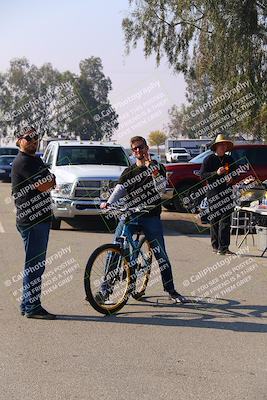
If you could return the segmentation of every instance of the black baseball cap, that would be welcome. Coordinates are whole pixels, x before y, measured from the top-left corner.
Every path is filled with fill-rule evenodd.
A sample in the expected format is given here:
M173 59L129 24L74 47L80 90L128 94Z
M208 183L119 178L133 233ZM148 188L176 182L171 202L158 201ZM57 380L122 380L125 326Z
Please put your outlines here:
M39 136L35 128L31 126L27 126L27 127L22 128L22 130L17 133L16 136L16 145L19 146L19 140L23 138L24 138L29 141L31 141L31 139L35 139L35 141L38 137Z

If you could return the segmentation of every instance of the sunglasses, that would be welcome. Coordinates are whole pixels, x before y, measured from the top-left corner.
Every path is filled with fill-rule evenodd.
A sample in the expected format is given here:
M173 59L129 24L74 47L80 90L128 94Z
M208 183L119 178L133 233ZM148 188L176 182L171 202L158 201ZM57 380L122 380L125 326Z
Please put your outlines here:
M137 151L139 149L140 150L144 150L145 146L146 145L140 145L138 146L132 147L132 151Z
M23 136L22 139L25 139L27 142L36 141L38 140L38 135L33 135L35 136L29 135L25 135L27 136Z

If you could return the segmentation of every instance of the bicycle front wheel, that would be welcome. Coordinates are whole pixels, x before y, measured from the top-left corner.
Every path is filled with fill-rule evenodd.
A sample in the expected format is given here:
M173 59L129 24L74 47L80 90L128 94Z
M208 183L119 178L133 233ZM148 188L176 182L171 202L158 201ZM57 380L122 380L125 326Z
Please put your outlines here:
M120 310L126 303L129 297L130 285L130 267L119 246L114 244L105 244L95 250L90 257L87 263L84 276L84 286L87 298L92 307L99 312L106 315L114 313Z

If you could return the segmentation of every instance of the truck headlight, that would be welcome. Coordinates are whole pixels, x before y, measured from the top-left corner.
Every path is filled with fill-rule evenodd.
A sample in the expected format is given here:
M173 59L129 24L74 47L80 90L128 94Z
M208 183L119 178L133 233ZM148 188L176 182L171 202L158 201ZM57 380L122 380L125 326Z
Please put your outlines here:
M74 183L65 183L61 184L57 184L55 188L52 192L53 195L63 197L68 197L70 196L73 184Z

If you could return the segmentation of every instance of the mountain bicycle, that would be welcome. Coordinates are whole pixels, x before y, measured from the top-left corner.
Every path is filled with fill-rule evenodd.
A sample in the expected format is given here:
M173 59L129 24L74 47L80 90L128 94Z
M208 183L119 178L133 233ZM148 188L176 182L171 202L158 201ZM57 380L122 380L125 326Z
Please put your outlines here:
M130 296L138 300L144 295L149 279L152 263L152 250L149 243L143 235L135 217L148 212L151 207L147 206L146 208L139 208L111 207L103 211L107 213L111 211L125 220L121 234L113 244L104 244L95 249L89 258L86 267L84 277L84 286L87 300L96 311L106 315L114 313L120 310L127 302ZM135 227L134 235L130 232L128 222Z

